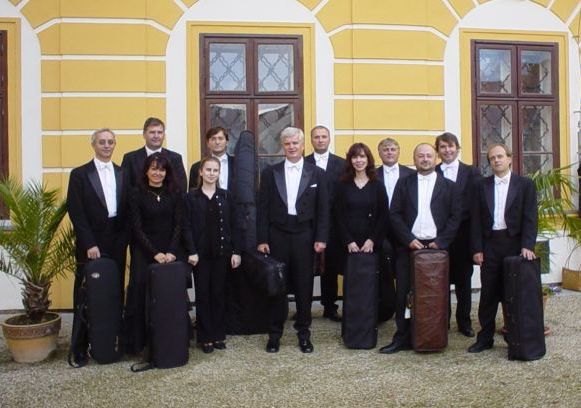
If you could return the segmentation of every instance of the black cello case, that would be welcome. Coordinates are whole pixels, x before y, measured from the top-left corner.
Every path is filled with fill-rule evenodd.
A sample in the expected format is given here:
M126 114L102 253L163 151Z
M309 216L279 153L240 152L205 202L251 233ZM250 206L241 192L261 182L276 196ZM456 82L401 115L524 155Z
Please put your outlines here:
M69 361L70 365L77 368L85 365L86 361L75 361L75 357L84 355L88 352L92 359L101 364L106 364L118 361L123 354L121 338L122 332L122 308L121 281L116 263L111 259L103 257L87 262L82 271L82 281L76 295L76 304L74 312Z
M187 275L191 272L191 268L186 264L178 261L164 264L154 263L149 266L146 297L146 313L148 344L146 350L146 362L132 365L131 370L135 372L143 371L152 368L173 368L187 364L189 356L189 328L190 322L188 312L187 283Z
M533 261L529 261L520 256L512 256L504 258L504 302L505 306L508 332L505 337L508 344L508 359L528 361L542 358L546 352L542 298L540 266L540 259L538 258Z
M378 300L378 258L376 254L364 253L349 253L347 257L347 266L344 272L342 333L343 341L346 347L354 349L370 349L375 347L377 342Z
M258 172L255 145L255 137L252 132L245 130L240 135L235 148L233 200L234 201L235 227L241 231L241 238L243 257L241 266L235 270L229 270L226 282L226 334L250 334L267 333L269 321L267 297L248 278L248 273L244 253L255 251L257 246L256 221L257 176Z

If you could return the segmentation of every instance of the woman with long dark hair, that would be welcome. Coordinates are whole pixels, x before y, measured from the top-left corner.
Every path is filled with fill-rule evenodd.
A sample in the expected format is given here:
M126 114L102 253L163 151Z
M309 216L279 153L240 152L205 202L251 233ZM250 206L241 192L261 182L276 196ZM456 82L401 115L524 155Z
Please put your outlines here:
M196 299L197 333L197 340L204 353L210 353L215 349L225 349L225 292L226 278L229 268L237 268L241 261L239 236L233 222L233 205L226 190L219 188L220 162L216 157L207 157L201 161L199 168L199 187L190 191L187 196L187 218L185 234L188 254L188 262L195 266L194 273Z
M145 300L146 288L146 278L149 265L153 263L167 263L184 258L184 252L181 246L185 211L183 196L179 191L174 176L174 172L168 159L164 154L154 153L146 158L139 183L132 193L130 202L132 237L132 255L130 267L130 275L125 313L125 319L127 332L126 345L126 351L130 354L136 354L143 350L146 343Z
M343 339L346 346L352 348L370 348L375 347L378 303L377 296L378 290L377 259L376 252L378 252L385 235L388 210L388 201L385 188L381 182L377 180L374 159L368 146L362 143L355 143L350 147L346 157L346 165L344 173L337 187L335 206L335 215L342 243L347 254L344 281ZM360 267L356 265L371 265L371 267Z

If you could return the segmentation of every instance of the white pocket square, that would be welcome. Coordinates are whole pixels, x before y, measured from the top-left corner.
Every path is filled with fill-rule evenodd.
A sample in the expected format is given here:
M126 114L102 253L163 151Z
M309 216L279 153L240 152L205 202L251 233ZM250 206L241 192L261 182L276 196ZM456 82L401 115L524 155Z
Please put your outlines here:
M312 188L317 187L317 184L313 184L309 186Z

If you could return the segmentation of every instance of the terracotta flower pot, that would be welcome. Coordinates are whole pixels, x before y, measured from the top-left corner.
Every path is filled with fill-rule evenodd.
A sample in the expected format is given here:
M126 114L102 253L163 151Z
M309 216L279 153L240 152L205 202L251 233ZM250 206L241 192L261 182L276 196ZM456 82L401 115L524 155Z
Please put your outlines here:
M1 323L4 337L14 360L20 363L32 363L41 361L45 359L56 349L57 339L61 326L61 316L55 313L46 313L48 320L42 323L26 325L19 324L15 324L22 315L12 317Z

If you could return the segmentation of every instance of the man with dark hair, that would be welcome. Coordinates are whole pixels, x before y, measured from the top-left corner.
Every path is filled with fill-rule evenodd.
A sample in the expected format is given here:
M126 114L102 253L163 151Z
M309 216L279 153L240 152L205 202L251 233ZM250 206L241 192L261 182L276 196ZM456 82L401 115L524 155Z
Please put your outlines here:
M220 175L219 184L220 188L227 190L232 193L234 176L233 172L234 164L234 157L228 154L227 151L229 136L228 131L222 127L213 127L208 130L205 135L207 149L209 154L219 160L221 165L220 170ZM197 187L199 175L200 160L192 165L190 170L189 189Z
M291 284L296 298L297 316L294 326L297 331L301 353L311 353L314 349L310 339L311 312L313 285L313 254L324 252L328 238L329 212L329 202L325 175L322 169L303 160L304 144L304 135L301 129L289 127L281 131L281 141L285 155L285 161L266 168L262 173L259 196L257 232L258 240L258 251L269 254L287 265L287 283ZM266 352L273 353L278 352L284 324L288 314L288 306L287 293L270 299L270 319L269 338L266 348Z
M323 257L323 266L320 278L321 288L321 303L325 309L322 316L336 322L340 322L342 317L337 313L338 307L336 304L338 288L338 275L343 264L342 259L342 252L341 244L338 239L338 233L332 217L330 217L330 228L329 239ZM324 170L328 185L329 199L329 207L332 213L332 206L335 194L335 187L345 167L345 160L342 158L331 153L329 149L331 139L329 129L321 125L317 125L311 131L311 142L315 152L305 157L305 162L311 163Z
M487 158L494 174L480 181L477 185L473 202L471 224L473 261L481 267L481 278L482 286L478 313L481 329L474 344L469 347L468 352L478 353L493 347L496 314L503 295L503 261L505 257L519 255L528 260L535 259L534 249L537 233L537 202L536 191L533 181L529 178L520 176L511 172L512 154L508 146L501 144L492 144L487 151Z
M154 117L150 117L145 122L143 128L143 135L145 142L145 146L139 149L126 153L123 158L121 166L125 171L127 175L129 186L133 187L137 185L137 180L143 175L143 168L146 157L154 153L158 152L167 156L170 162L175 175L175 180L180 191L185 192L187 185L187 177L185 172L181 155L178 153L162 147L165 136L165 125L162 120Z
M411 348L410 323L405 314L407 296L410 289L410 251L427 248L447 250L454 238L460 223L461 209L460 198L454 183L435 172L436 154L434 147L426 143L420 143L414 150L414 161L417 171L417 175L412 175L401 180L396 186L390 212L392 230L398 242L396 261L397 286L396 293L396 320L397 330L390 344L381 348L379 353L390 354Z
M82 271L85 264L92 260L105 256L114 260L118 267L121 291L120 297L123 300L124 282L128 236L127 198L125 180L122 168L113 163L111 159L116 145L115 133L111 130L104 128L95 131L91 137L91 144L95 153L94 159L83 165L72 170L70 176L67 197L67 208L74 230L76 239L75 254L78 267L75 274L74 289L73 297L75 309L78 301L77 297L82 280ZM87 360L86 353L74 356L75 362L80 363ZM83 338L79 347L85 351L88 346L88 338Z
M459 333L470 338L475 336L471 323L470 314L472 301L471 296L471 281L473 270L473 265L470 253L470 217L471 205L477 183L481 178L479 168L465 164L458 159L460 147L457 137L453 133L445 132L437 137L435 143L436 149L442 162L436 167L436 171L455 183L462 198L462 208L461 223L456 236L449 249L450 261L450 283L454 283L457 301L456 318Z

